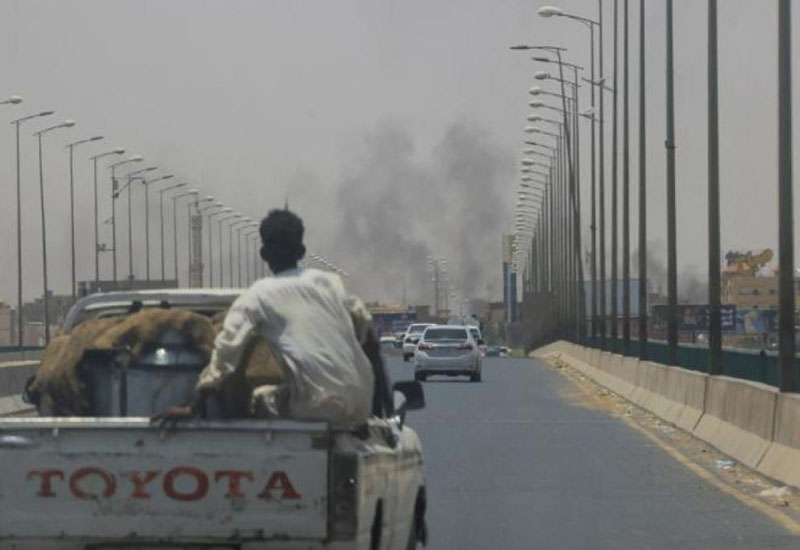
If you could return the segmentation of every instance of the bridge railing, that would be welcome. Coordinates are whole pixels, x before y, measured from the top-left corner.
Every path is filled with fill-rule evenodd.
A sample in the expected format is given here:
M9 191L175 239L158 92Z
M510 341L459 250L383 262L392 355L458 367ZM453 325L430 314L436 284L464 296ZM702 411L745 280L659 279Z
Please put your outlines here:
M778 351L744 349L738 348L722 348L722 374L730 377L764 383L775 387L779 387ZM708 374L709 356L709 349L705 346L694 344L679 344L676 365L691 370ZM634 339L630 340L627 351L622 339L613 340L606 337L605 346L601 347L600 339L589 337L584 345L630 357L640 357L640 342ZM657 363L668 364L668 350L666 341L650 340L645 344L647 360ZM800 358L795 359L795 373L800 381Z
M15 361L39 360L44 347L42 346L0 346L0 364Z

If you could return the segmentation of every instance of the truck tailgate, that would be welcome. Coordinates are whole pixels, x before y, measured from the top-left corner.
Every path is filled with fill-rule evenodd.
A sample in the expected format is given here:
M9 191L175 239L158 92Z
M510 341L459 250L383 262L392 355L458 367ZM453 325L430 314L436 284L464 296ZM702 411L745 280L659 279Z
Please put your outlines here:
M318 423L241 421L181 423L177 429L160 432L142 418L104 419L0 419L0 540L12 538L139 539L161 540L280 539L323 539L327 536L328 436L327 425Z

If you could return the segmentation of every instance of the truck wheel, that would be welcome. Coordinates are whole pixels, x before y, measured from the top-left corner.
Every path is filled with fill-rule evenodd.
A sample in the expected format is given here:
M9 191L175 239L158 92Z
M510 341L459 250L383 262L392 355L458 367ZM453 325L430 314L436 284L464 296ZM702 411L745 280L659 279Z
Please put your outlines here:
M473 382L481 382L481 372L480 370L470 376L470 381Z
M409 362L410 358L410 355L404 353L403 356L403 361L405 362Z

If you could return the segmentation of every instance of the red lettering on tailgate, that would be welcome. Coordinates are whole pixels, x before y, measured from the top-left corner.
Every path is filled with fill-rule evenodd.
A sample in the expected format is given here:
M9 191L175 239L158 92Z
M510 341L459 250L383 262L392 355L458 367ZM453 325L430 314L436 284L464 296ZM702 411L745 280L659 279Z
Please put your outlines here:
M188 466L179 466L168 471L165 475L163 481L163 488L166 495L174 500L185 501L195 501L204 498L207 494L209 485L208 478L204 472L200 469ZM180 476L189 476L194 477L196 484L195 490L190 492L179 492L175 486L175 480Z
M30 480L32 477L39 477L41 478L39 490L36 492L37 496L47 498L54 498L56 495L52 488L52 479L56 477L63 481L64 479L64 473L62 470L54 469L48 469L46 470L32 470L27 473L26 479Z
M156 470L142 472L136 471L129 472L122 474L131 481L134 487L133 491L130 496L135 499L148 499L152 496L150 494L146 489L147 485L150 483L159 475L160 471Z
M223 470L225 471L216 471L214 477L215 482L227 477L228 481L228 490L225 496L229 499L236 498L242 498L245 496L241 489L241 480L246 479L253 482L253 475L251 471Z
M69 480L69 488L71 492L76 498L83 499L96 499L99 495L85 490L80 486L80 482L90 476L95 476L102 480L104 484L104 488L100 496L107 498L111 497L114 493L116 488L116 480L113 475L99 468L91 467L87 467L79 469L72 473Z
M258 498L268 500L272 498L271 492L274 490L282 490L281 498L287 500L293 500L300 499L301 495L296 491L285 472L281 471L276 471L271 475L262 491L258 496Z

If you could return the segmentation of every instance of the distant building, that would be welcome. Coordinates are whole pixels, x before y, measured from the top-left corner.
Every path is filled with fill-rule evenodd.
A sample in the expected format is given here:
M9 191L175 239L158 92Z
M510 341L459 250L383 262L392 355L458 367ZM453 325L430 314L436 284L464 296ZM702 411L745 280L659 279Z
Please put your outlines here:
M740 276L723 276L722 285L722 302L736 305L739 310L756 309L776 309L778 304L778 277Z
M432 322L434 319L431 313L431 305L417 305L413 306L409 306L409 310L415 311L414 312L417 322Z
M406 328L417 320L416 313L412 308L406 309L399 305L387 304L382 304L378 302L366 303L366 306L371 314L374 326L378 334L382 336L405 332Z

